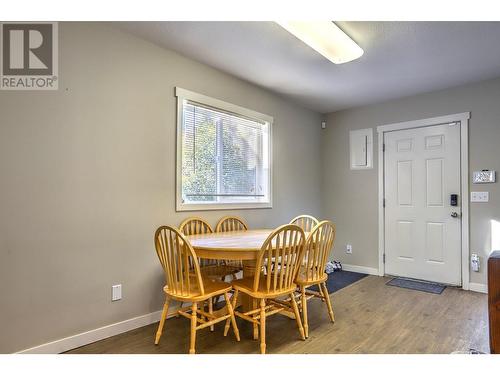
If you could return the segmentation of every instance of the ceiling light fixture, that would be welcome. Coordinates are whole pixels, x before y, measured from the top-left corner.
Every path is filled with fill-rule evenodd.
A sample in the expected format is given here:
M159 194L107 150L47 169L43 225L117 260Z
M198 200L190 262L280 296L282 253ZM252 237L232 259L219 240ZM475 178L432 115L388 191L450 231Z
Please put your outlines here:
M362 56L365 51L360 47L332 21L277 21L278 24L299 39L305 43L332 62L336 64L342 64L356 59Z

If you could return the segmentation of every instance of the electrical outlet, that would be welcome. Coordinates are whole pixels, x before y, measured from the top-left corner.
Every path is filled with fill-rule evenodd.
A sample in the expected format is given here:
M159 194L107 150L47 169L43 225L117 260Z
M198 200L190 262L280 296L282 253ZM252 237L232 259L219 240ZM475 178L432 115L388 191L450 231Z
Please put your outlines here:
M471 267L474 272L479 272L480 264L479 256L476 254L472 254L471 257Z
M346 253L348 254L352 254L352 246L351 244L347 244L346 247Z
M112 288L112 301L122 300L122 285L120 284L116 285L113 285Z

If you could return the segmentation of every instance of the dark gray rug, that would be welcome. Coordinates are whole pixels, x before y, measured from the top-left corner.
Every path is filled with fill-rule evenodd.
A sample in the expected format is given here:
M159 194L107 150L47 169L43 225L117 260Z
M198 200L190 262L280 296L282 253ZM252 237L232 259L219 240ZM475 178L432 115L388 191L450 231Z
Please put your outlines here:
M329 293L333 293L367 276L367 274L352 272L343 270L341 271L336 271L328 275L327 284L327 288ZM312 286L307 288L314 291L318 291L318 286Z
M420 291L436 294L441 294L446 287L445 285L434 283L414 280L402 278L394 278L386 283L386 285L398 287Z

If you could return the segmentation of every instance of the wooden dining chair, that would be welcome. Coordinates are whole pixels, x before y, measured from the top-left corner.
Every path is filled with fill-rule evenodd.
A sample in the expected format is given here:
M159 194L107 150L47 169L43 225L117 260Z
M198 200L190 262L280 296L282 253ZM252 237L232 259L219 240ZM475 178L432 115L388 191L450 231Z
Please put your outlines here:
M311 232L312 228L319 223L318 219L310 215L299 215L290 221L290 224L294 224L299 226L300 227L305 231L303 232Z
M216 226L216 232L225 232L240 231L244 231L248 230L248 226L246 222L241 218L233 216L227 216L220 219ZM240 260L224 260L224 264L228 266L233 268L232 279L236 278L236 274L243 269L243 262Z
M161 226L156 230L154 239L157 254L165 274L166 284L163 289L166 297L154 343L158 345L167 315L170 301L175 300L183 302L189 302L193 304L185 308L180 308L177 313L191 320L190 343L189 354L195 354L196 331L208 327L213 327L216 323L227 320L231 322L237 341L240 341L239 333L236 323L233 309L228 293L231 289L231 284L206 278L201 274L200 269L196 255L191 245L184 235L178 229L168 226ZM211 313L199 308L199 304L221 295L225 297L227 308L227 314L217 317ZM187 313L190 309L191 314Z
M214 279L224 281L227 276L231 276L233 280L236 274L239 270L232 266L228 265L222 260L198 258L198 261L202 275L205 277ZM203 219L198 217L192 217L186 219L180 224L179 229L186 236L190 235L205 234L213 233L213 230L209 223ZM213 298L208 301L208 312L212 313L214 304L218 301L218 298ZM211 326L210 330L213 331L215 327ZM201 309L205 308L201 305Z
M305 235L302 229L295 225L288 224L279 227L270 234L263 244L256 261L256 270L262 270L264 262L275 266L263 268L271 271L257 272L254 276L233 281L232 285L235 292L232 299L233 309L235 307L239 292L245 293L252 298L260 301L260 308L255 308L247 312L235 311L235 315L254 324L254 339L256 339L257 326L260 326L260 350L263 355L266 351L266 318L288 308L288 306L275 298L283 296L290 297L294 315L302 340L306 339L294 293L297 287L294 281L301 265L301 260L305 239ZM224 333L226 335L230 327L226 322Z
M184 220L179 226L179 230L185 235L190 235L210 233L214 232L212 228L208 222L201 218L196 217L192 217Z
M246 222L241 218L233 216L227 216L220 219L216 226L216 232L224 232L237 231L248 230L248 226Z
M192 217L185 220L179 225L179 229L185 236L201 234L213 233L213 230L209 223L204 220L204 219L196 217ZM198 258L198 262L202 273L206 276L212 276L218 278L222 278L222 275L220 275L216 272L219 262L215 260Z
M295 280L301 295L301 307L302 311L305 336L308 337L308 329L307 300L314 297L318 297L325 302L331 322L334 323L334 315L326 283L328 276L325 272L325 266L334 244L336 229L334 224L330 221L325 220L316 225L312 230L306 241L302 264ZM306 289L314 285L318 286L319 292Z
M226 276L235 274L233 267L228 267L222 260L206 259L200 258L198 259L201 271L205 276L223 280ZM184 235L192 235L213 233L212 227L203 218L193 217L185 220L180 224L179 229Z

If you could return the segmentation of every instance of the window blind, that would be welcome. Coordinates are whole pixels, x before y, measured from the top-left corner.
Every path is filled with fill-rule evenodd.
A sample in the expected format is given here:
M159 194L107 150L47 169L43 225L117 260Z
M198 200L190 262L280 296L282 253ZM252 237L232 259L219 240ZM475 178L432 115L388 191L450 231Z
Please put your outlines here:
M269 124L187 100L183 103L182 142L182 196L183 202L245 202L260 201L268 195L268 177L269 159L267 142L269 141Z

